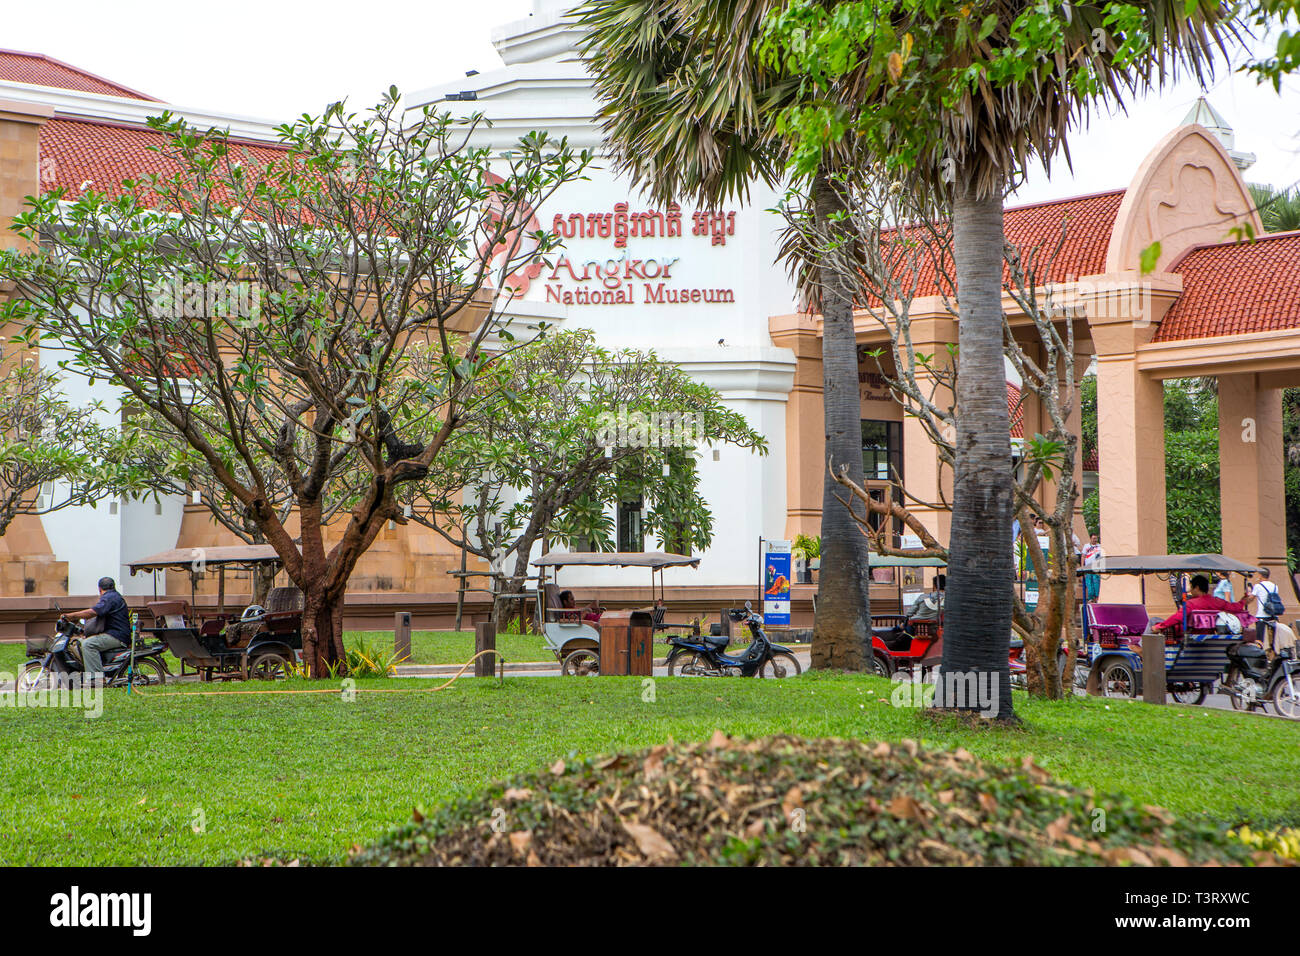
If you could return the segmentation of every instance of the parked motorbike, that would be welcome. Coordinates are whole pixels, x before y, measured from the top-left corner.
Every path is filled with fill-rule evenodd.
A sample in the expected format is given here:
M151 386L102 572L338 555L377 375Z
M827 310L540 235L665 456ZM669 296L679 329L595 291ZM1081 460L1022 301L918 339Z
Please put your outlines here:
M47 682L57 685L67 680L71 674L83 674L83 662L74 641L84 636L84 625L60 616L54 637L50 640L44 653L26 662L18 674L15 684L17 692L27 692L37 689ZM136 647L133 664L129 646L105 653L103 657L105 686L112 687L160 685L165 683L168 672L160 657L167 647L160 642Z
M1233 708L1246 711L1265 710L1268 703L1278 715L1294 720L1300 720L1300 662L1293 659L1289 650L1277 655L1270 661L1262 647L1257 644L1243 642L1227 648L1228 664L1226 674L1220 684L1220 691L1227 695Z
M753 676L783 678L800 674L802 669L795 655L786 647L771 643L763 631L761 617L753 612L750 602L746 602L745 607L726 611L730 620L747 625L751 634L751 643L741 655L729 656L725 652L731 638L726 635L689 635L670 638L669 644L674 646L667 660L668 675L673 676Z

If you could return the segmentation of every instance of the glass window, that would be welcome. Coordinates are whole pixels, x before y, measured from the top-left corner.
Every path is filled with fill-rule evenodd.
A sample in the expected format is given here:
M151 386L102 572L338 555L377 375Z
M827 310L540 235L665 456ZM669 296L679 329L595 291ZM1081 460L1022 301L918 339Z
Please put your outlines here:
M861 425L864 477L870 481L893 481L896 474L899 480L903 481L902 436L902 422L890 421L862 420Z
M617 511L617 546L619 552L644 552L643 510L644 504L642 497L632 500L620 502Z

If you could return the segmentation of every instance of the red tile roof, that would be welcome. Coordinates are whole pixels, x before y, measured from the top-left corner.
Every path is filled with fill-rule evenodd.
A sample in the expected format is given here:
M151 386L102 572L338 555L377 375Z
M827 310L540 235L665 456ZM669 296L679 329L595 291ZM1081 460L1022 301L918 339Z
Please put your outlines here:
M1192 248L1169 268L1183 277L1183 293L1167 313L1153 339L1164 342L1295 328L1300 328L1300 232L1267 234L1251 242L1231 242Z
M167 175L178 170L175 160L155 150L169 141L166 136L150 128L84 120L55 116L42 127L40 138L41 170L41 192L46 193L63 186L69 199L80 194L82 183L90 182L97 191L119 193L121 180L139 178L151 174ZM261 164L283 160L285 148L274 144L245 142L231 139L231 143L239 148L247 149L250 161Z
M0 50L0 80L46 86L69 90L115 96L147 101L158 102L155 98L103 78L45 55L11 50Z
M1006 382L1006 389L1008 409L1011 420L1011 438L1024 438L1024 408L1021 402L1021 390L1011 382Z
M1038 276L1037 283L1070 281L1079 277L1105 272L1106 258L1113 226L1124 195L1124 189L1009 208L1004 211L1004 235L1027 255L1035 250L1040 263L1051 261L1045 272ZM921 266L915 295L955 294L955 290L946 287L947 283L939 280L931 263L926 262ZM950 261L945 268L953 275ZM1004 281L1010 276L1004 272Z

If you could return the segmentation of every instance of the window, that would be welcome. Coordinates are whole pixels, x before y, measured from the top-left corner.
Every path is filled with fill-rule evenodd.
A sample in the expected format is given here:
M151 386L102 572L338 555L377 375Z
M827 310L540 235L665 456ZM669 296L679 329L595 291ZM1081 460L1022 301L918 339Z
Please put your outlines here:
M894 482L895 478L901 483L903 476L902 447L902 422L892 421L861 420L864 478L869 483L867 489L873 499L884 502L890 499L889 489L880 486L880 482ZM885 519L873 512L868 515L867 520L871 530L879 530ZM903 530L901 521L894 520L892 534L895 544L900 543Z
M868 480L891 481L897 476L900 482L903 478L902 439L902 422L892 421L861 420L864 477Z
M642 497L637 499L620 502L617 509L617 547L619 552L644 552L643 510L644 504Z

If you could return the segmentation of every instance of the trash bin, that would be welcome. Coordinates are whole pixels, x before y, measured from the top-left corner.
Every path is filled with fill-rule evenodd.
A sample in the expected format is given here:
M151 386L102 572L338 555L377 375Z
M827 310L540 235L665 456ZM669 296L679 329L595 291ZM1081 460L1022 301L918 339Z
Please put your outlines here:
M599 620L600 640L600 675L628 675L651 676L653 664L653 618L651 612L643 610L605 611Z

